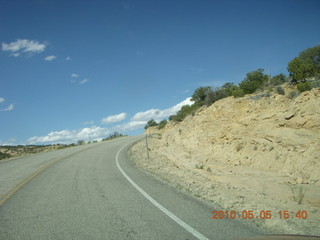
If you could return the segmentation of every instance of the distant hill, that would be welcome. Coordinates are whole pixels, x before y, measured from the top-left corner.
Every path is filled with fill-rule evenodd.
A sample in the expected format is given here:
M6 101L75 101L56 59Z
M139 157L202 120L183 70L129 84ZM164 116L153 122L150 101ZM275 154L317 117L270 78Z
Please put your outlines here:
M0 160L8 158L15 157L25 156L31 154L47 151L50 151L64 148L68 147L75 146L75 144L66 145L60 144L56 144L58 145L28 145L8 146L0 146Z

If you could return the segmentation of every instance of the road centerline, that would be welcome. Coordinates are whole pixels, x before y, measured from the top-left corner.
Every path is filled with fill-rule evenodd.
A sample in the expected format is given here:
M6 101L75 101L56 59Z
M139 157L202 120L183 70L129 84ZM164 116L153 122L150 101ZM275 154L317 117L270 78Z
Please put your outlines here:
M92 148L97 146L91 146L93 147L86 148L69 154L65 156L61 157L57 159L54 159L42 165L34 171L15 184L4 192L5 193L0 194L0 206L7 200L15 193L29 182L34 178L47 169L57 163L72 156Z

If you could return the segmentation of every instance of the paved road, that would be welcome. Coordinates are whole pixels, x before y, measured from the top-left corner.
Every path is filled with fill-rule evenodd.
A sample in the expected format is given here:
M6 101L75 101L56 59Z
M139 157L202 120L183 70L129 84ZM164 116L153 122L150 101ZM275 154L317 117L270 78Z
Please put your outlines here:
M122 138L106 142L82 146L35 155L0 163L0 239L10 240L47 239L145 239L177 239L181 240L202 239L237 239L259 234L258 230L253 228L244 221L232 220L211 220L211 211L215 210L204 203L173 188L152 176L136 168L128 158L127 153L128 145L142 136Z

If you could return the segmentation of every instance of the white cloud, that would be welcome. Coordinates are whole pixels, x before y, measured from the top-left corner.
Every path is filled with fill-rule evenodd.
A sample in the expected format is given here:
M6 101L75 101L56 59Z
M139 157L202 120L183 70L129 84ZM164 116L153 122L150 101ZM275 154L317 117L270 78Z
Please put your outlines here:
M133 121L141 121L153 119L156 119L164 117L163 111L162 111L158 109L151 109L143 112L139 112L135 114L132 118Z
M52 61L57 58L55 57L57 56L52 55L50 56L45 57L45 61Z
M128 132L132 131L136 129L140 129L144 127L147 123L147 121L137 121L131 120L130 122L115 126L114 130L115 128L118 131Z
M74 142L74 143L79 140L84 140L86 141L90 139L95 140L107 137L112 131L108 130L110 129L102 128L97 126L93 126L89 128L84 128L76 130L69 130L55 131L51 132L45 136L39 136L41 137L36 136L29 138L27 141L28 144L44 144L65 143L70 143Z
M115 131L122 132L129 132L134 130L143 128L152 117L157 121L159 121L170 116L174 114L181 109L182 106L192 104L191 98L188 98L183 101L177 104L172 107L162 110L156 109L152 109L142 112L138 112L131 118L129 122L118 125L109 129L96 126L89 127L75 130L69 130L55 131L51 132L45 136L36 136L32 137L27 140L27 144L44 144L65 143L69 143L76 142L79 140L83 140L88 141L89 139L94 140L105 138L110 134ZM126 113L120 113L120 114L109 116L103 119L102 118L102 123L113 123L121 121L125 119L127 115ZM92 120L87 122L84 122L84 124L93 124Z
M14 109L14 105L12 104L8 105L6 108L0 109L0 111L10 111Z
M132 118L133 121L148 121L151 119L153 119L157 121L163 120L163 119L175 114L180 110L182 106L187 105L192 105L193 103L191 100L190 96L189 98L188 98L172 107L163 110L155 109L151 109L143 112L139 112L135 114Z
M71 57L67 56L69 57L65 57L67 58L64 60L69 61L71 60Z
M182 106L186 105L190 105L194 103L191 100L191 98L188 98L183 101L177 104L172 107L162 110L158 109L151 109L143 112L139 112L134 115L129 122L122 124L118 125L114 128L118 131L120 131L129 132L134 130L143 128L151 118L159 122L160 121L170 116L175 114L180 110Z
M71 79L70 82L73 83L77 83L81 85L86 83L90 81L90 80L89 78L81 79L83 80L79 80L77 79L81 76L80 75L76 73L72 73L71 75Z
M81 83L81 85L86 83L90 81L91 80L86 78L78 82L80 85Z
M115 115L109 116L105 118L104 118L100 121L104 124L108 124L122 121L123 120L126 118L127 114L123 112L124 113L122 113Z
M14 109L14 105L13 104L9 104L7 107L3 108L0 109L0 111L10 111ZM4 102L6 100L2 97L0 97L0 104Z
M18 39L17 41L9 43L3 43L2 41L2 49L3 51L7 51L13 53L10 55L17 57L23 53L29 54L34 53L39 53L44 51L46 47L46 45L44 44L42 44L35 40L22 39Z

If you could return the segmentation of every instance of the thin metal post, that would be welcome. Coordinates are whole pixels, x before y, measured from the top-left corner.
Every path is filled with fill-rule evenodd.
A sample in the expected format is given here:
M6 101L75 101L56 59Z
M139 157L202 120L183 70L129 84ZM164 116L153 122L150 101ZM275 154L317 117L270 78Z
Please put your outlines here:
M147 136L149 135L146 134L146 145L147 157L149 160L149 154L148 141L148 137Z

